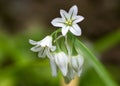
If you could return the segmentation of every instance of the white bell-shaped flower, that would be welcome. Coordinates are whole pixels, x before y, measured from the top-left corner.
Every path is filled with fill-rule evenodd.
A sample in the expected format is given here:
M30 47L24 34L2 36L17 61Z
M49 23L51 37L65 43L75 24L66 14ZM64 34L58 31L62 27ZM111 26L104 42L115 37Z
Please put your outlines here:
M58 67L61 71L64 77L65 75L66 77L68 70L68 56L63 52L58 52L60 53L55 53L54 55L55 61Z
M31 48L31 51L36 52L38 52L38 56L40 57L44 57L43 58L51 52L49 51L54 51L56 48L56 46L52 46L52 37L51 36L47 36L42 40L37 42L30 39L29 42L30 44L35 45L35 46Z
M79 77L81 74L82 70L82 66L84 62L84 58L80 55L76 55L78 56L72 56L71 60L71 64L74 70L77 74Z
M51 24L56 27L62 27L62 35L65 36L70 29L70 31L71 33L77 36L80 36L81 34L81 29L77 23L82 21L84 18L83 16L77 15L78 11L78 9L76 5L75 5L71 7L68 13L64 10L61 9L60 12L60 14L62 18L56 18L51 21Z

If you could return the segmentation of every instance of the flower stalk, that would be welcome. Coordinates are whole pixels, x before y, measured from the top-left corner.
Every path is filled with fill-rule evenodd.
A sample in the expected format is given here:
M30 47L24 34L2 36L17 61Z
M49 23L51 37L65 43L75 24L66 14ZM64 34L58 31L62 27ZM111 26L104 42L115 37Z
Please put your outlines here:
M57 73L58 69L60 70L63 76L65 81L67 84L77 76L80 77L82 71L82 67L84 62L84 57L74 49L73 50L74 46L75 48L73 35L78 36L82 35L81 34L81 29L77 23L81 22L84 18L83 16L77 15L78 11L78 9L76 5L73 5L67 13L66 11L61 9L60 12L61 18L56 18L51 21L51 24L56 27L61 27L61 28L53 32L51 35L47 36L43 39L37 42L38 41L29 40L29 43L36 46L31 48L31 51L36 52L38 52L38 57L45 58L46 56L50 60L50 64L52 73L53 76L57 76ZM73 52L77 52L76 53L74 56ZM71 38L69 40L69 34ZM61 32L63 34L58 34ZM70 34L67 33L70 32ZM66 49L66 53L65 51Z

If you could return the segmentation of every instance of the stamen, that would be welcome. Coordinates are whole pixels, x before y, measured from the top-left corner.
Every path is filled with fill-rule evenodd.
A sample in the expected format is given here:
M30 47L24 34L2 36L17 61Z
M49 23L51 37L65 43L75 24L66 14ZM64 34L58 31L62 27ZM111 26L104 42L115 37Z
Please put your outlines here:
M64 23L68 26L72 26L72 22L74 22L72 20L68 20Z

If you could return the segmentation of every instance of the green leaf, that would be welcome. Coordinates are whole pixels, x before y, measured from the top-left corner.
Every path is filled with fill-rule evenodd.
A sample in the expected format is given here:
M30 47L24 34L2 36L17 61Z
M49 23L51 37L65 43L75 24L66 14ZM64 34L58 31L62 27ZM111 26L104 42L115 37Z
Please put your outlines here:
M95 57L89 49L82 43L77 39L76 39L74 43L75 43L75 47L77 51L78 52L84 56L85 58L86 59L90 62L92 66L100 77L101 79L101 81L102 79L105 84L105 86L118 86L112 79L109 75L107 71L97 58L98 57Z

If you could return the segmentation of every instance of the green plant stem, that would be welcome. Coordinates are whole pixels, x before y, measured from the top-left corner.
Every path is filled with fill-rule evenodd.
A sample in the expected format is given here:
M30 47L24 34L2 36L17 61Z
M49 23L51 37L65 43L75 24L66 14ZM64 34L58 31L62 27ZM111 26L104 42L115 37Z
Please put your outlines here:
M55 31L50 35L52 36L59 32L61 32L61 29L59 29Z

